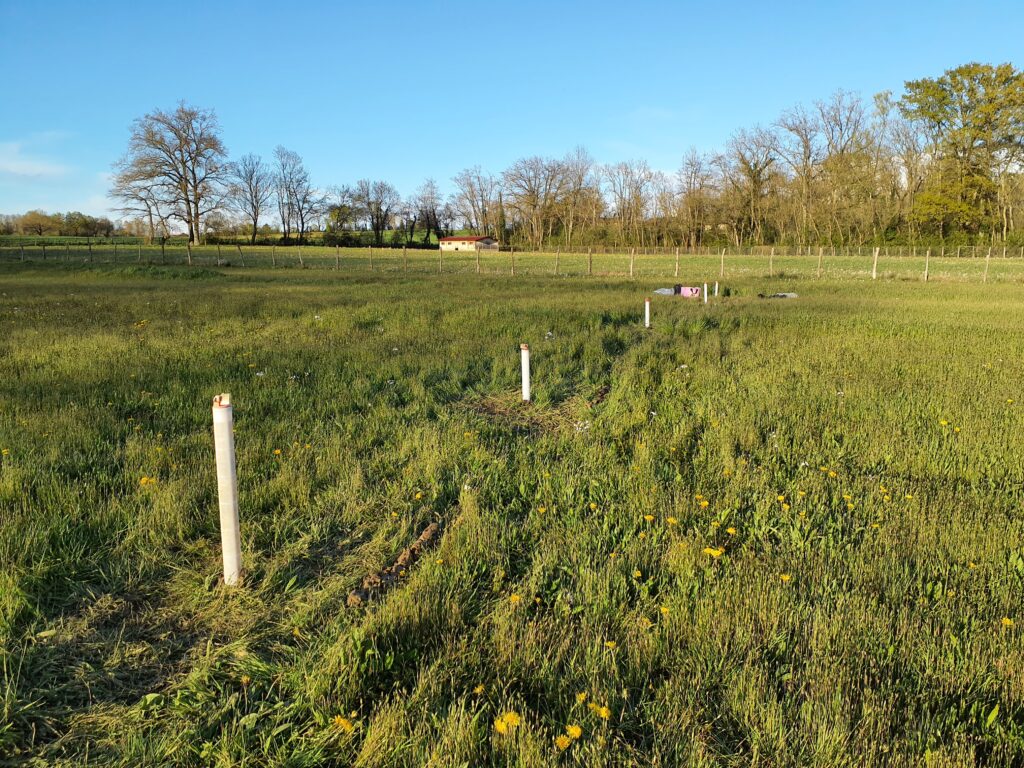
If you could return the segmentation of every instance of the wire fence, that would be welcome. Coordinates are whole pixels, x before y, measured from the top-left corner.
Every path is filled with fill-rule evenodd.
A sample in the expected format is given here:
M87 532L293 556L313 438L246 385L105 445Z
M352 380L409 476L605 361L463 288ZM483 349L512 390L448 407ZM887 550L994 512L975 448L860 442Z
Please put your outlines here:
M126 267L177 266L200 268L312 269L359 273L407 273L632 277L677 279L681 282L743 277L957 280L966 281L1024 281L1024 248L959 246L954 248L880 247L825 248L816 246L720 248L636 248L618 249L587 247L535 251L507 250L453 251L372 247L203 245L66 243L62 245L0 245L0 263L87 265L118 265Z

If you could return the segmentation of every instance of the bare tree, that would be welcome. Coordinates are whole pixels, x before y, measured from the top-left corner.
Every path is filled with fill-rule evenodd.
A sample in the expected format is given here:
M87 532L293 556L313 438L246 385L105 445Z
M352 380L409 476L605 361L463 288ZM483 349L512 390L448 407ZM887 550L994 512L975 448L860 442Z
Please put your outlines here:
M201 234L201 218L223 206L223 185L227 175L226 151L219 134L219 124L213 110L195 108L181 102L173 112L156 110L135 121L132 126L127 154L117 164L117 173L111 194L129 205L140 203L150 195L158 204L153 208L167 211L169 215L182 221L187 229L190 242L196 243ZM121 198L120 192L129 193L129 197Z
M782 114L776 124L781 131L776 137L775 152L791 172L799 189L800 211L799 242L808 242L812 221L810 212L814 177L822 158L821 133L821 123L814 115L810 114L800 105Z
M493 235L500 240L503 233L496 232L498 207L497 200L500 190L500 184L492 175L483 172L479 166L463 170L452 179L457 188L453 198L453 205L466 226L478 235Z
M535 248L541 247L545 238L549 236L556 219L557 205L565 185L564 164L560 161L535 156L518 160L503 173L503 186L506 204L516 215L517 220L525 230L528 242Z
M251 244L255 242L261 216L269 204L275 189L273 172L256 154L247 154L231 165L229 178L230 184L230 197L236 210L243 214L251 224Z
M447 229L442 225L445 203L434 179L427 179L413 197L412 204L416 212L417 219L424 229L423 243L427 245L432 232L439 240L447 234Z
M372 181L364 179L357 182L355 190L355 199L363 214L366 218L374 235L374 242L378 245L383 244L383 233L389 227L393 214L401 203L401 197L395 188L389 183L385 181Z
M323 199L311 182L309 174L300 155L279 145L275 150L276 170L274 176L274 184L284 240L288 241L292 232L297 231L299 243L302 243L312 224L322 215Z

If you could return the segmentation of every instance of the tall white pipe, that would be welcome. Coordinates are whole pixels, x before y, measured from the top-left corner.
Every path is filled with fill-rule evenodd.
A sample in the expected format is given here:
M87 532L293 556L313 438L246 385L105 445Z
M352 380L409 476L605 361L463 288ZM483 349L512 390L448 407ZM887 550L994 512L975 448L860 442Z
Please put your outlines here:
M233 432L233 412L230 394L224 393L213 398L213 419L220 520L225 584L234 586L238 582L241 569L241 553L236 466Z
M520 345L521 351L522 387L522 400L528 403L531 399L530 372L530 354L528 344L524 343Z
M719 283L716 281L714 284L714 296L717 297L719 296Z
M651 310L651 302L650 298L645 298L645 328L650 328L651 326L650 314Z
M703 285L703 298L704 304L708 304L708 284L705 282Z

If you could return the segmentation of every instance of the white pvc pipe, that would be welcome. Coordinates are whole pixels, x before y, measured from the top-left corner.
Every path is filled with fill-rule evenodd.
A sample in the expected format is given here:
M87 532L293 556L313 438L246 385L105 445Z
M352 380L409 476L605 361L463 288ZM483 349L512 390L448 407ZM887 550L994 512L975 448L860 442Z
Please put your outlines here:
M224 393L213 398L213 419L220 520L225 584L234 586L238 582L241 569L241 554L236 466L233 432L233 413L230 394Z
M719 283L716 281L714 284L714 296L718 298L719 292Z
M705 304L709 303L708 302L708 284L705 282L703 285L703 299Z
M648 297L645 300L645 328L650 328L651 326L650 314L651 306L651 301Z
M528 403L531 399L530 372L530 354L528 344L524 343L520 345L521 351L522 387L522 400Z

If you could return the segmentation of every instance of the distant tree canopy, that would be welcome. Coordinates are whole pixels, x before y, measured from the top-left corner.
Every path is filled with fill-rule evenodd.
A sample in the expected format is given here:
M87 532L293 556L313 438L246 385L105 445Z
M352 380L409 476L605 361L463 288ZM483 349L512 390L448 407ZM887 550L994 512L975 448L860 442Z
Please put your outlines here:
M305 242L311 232L323 232L329 242L353 242L349 234L362 232L376 244L426 244L458 230L496 237L501 243L535 247L603 245L607 246L817 244L844 245L886 242L1024 243L1024 74L1012 65L969 63L935 77L907 81L902 94L880 93L870 101L841 89L826 99L786 110L771 124L736 130L717 152L685 151L678 171L666 173L639 159L600 164L581 146L561 157L525 156L500 171L471 166L453 176L447 197L430 178L406 198L386 179L368 179L323 188L313 184L313 174L296 151L278 146L269 162L251 152L230 163L214 111L181 104L171 111L156 110L132 123L127 154L116 164L111 194L124 218L123 230L152 237L183 231L193 240L209 235ZM0 232L96 234L114 226L80 214L52 215L34 210L20 216L0 216Z
M12 215L0 216L0 234L11 235L15 234L39 236L109 237L117 231L117 227L109 218L92 216L75 211L66 213L47 213L41 210L32 210L20 215Z

